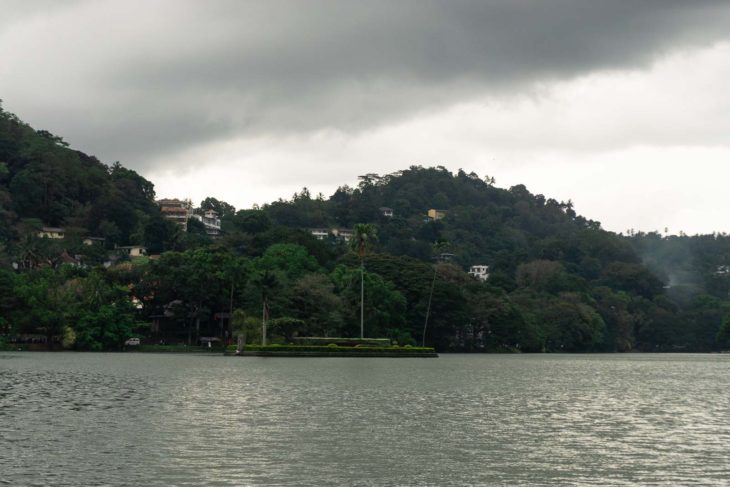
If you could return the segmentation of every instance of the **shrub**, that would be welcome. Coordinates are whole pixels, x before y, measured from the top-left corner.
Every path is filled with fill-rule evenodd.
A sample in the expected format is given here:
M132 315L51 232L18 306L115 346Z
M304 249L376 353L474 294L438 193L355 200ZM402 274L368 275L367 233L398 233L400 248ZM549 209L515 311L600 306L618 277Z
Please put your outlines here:
M251 352L282 352L329 353L344 353L358 355L398 353L434 353L434 349L430 347L370 347L366 346L356 347L339 347L333 344L325 346L301 345L289 345L273 344L268 346L254 345L246 345L246 351Z

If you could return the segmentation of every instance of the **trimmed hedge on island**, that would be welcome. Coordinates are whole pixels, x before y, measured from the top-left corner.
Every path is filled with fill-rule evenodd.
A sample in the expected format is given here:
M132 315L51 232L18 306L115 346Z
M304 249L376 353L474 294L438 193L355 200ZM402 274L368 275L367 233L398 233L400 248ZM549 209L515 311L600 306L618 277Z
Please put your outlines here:
M397 357L409 356L420 357L436 357L437 355L433 347L392 346L386 347L360 346L349 347L343 347L332 344L324 346L308 345L273 344L268 346L256 345L246 345L243 355L266 356L377 356L386 357L390 356ZM237 351L236 345L229 345L226 349L226 354L232 355Z

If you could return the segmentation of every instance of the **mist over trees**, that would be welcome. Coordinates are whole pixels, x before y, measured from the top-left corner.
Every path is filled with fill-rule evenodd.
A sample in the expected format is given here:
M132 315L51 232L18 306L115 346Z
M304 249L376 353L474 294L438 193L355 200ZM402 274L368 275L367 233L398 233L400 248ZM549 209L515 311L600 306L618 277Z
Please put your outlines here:
M390 338L404 345L420 343L428 314L425 341L443 351L585 352L590 351L712 351L730 347L730 237L725 235L665 236L653 233L624 236L603 230L599 223L576 214L572 204L533 194L521 185L502 190L492 177L437 167L412 166L395 174L364 174L356 187L342 186L329 197L311 195L307 189L256 209L239 209L210 195L194 211L214 210L221 218L222 236L213 239L197 219L188 220L187 230L164 218L155 202L154 184L118 163L108 165L69 147L60 137L31 127L0 108L0 335L4 338L41 335L68 348L99 350L119 348L130 335L194 343L201 337L231 338L232 327L244 327L249 341L261 339L256 323L268 316L272 340L286 341L295 336L360 336L360 279L364 286L365 336ZM371 225L377 235L368 253L354 253L342 235L361 224ZM143 244L154 258L120 255L118 247ZM64 227L64 239L38 238L42 226ZM481 282L465 272L473 265L489 265L489 278ZM321 241L311 234L314 228L329 232ZM92 246L82 242L89 235L99 239ZM430 209L442 210L437 218L426 217Z

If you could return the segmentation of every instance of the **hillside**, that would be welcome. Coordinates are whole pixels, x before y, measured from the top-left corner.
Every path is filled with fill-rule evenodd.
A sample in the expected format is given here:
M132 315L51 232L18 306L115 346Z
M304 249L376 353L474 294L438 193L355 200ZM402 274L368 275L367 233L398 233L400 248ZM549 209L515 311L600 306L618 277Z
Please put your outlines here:
M226 340L243 328L255 339L264 306L270 314L272 335L285 342L295 335L356 336L359 331L359 261L346 242L360 223L378 235L365 255L365 324L368 336L385 336L408 345L425 341L443 351L710 351L730 346L728 288L730 247L726 236L681 237L679 242L653 234L626 237L603 230L598 222L577 215L571 204L532 194L523 186L497 188L493 179L466 172L416 166L390 175L365 174L356 188L342 187L329 197L314 197L306 190L258 209L237 210L231 205L209 196L197 210L214 210L222 217L222 238L212 239L191 219L186 233L162 216L154 201L154 185L118 163L108 166L86 154L71 149L57 136L30 128L13 115L0 110L0 237L5 248L0 279L2 322L5 338L40 335L73 348L114 348L133 333L150 341L195 342L206 335ZM123 259L109 268L99 266L116 245L141 244L160 258ZM52 241L35 236L41 226L64 226L67 238ZM466 273L473 266L488 266L488 279L477 279ZM81 244L86 235L104 239L102 247ZM687 252L694 256L690 267L686 263Z
M37 219L50 226L69 225L96 235L103 235L121 243L127 243L143 217L155 213L153 185L134 172L117 164L106 166L93 157L71 149L61 138L42 130L34 130L15 116L0 109L0 190L2 209L2 237L7 240L15 236L12 227L17 219Z

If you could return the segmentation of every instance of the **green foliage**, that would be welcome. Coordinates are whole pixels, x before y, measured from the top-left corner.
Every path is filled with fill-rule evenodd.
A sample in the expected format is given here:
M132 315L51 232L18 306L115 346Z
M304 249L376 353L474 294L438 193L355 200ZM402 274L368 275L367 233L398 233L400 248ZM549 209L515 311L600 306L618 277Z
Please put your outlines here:
M183 344L169 345L156 345L142 345L131 348L129 351L145 353L221 353L222 350L220 346L206 347L208 346L191 346ZM235 351L235 345L233 345L233 351Z
M286 244L282 243L272 245L265 251L264 255L257 259L254 264L257 269L262 272L278 272L289 280L294 280L300 278L306 274L319 271L319 266L316 260L310 255L304 247L294 244Z
M153 185L133 171L123 167L117 162L109 168L95 158L69 148L61 138L42 130L36 131L11 114L0 110L0 219L0 239L14 236L10 225L15 223L15 218L40 218L47 226L77 226L90 234L106 236L110 243L126 244L145 216L155 213Z
M267 323L273 333L281 335L286 343L290 343L295 333L303 329L304 325L304 321L303 320L287 316L272 319Z
M344 323L344 304L340 296L336 293L334 284L328 276L323 274L312 273L303 276L294 282L291 305L296 317L303 321L300 335L311 336L337 336L341 334Z
M208 210L212 210L216 212L221 219L227 219L233 216L236 212L235 207L231 205L224 201L220 201L213 197L207 197L201 202L200 207L202 211Z
M238 231L252 234L261 233L270 229L271 225L271 221L265 212L258 210L239 210L231 219L231 226Z
M716 341L718 345L726 349L730 347L730 314L724 320L716 336Z
M378 275L365 271L364 276L364 289L365 303L366 335L375 337L384 336L388 328L402 326L405 322L406 301L402 294L396 290L394 286ZM332 279L345 304L345 326L343 330L345 335L356 336L359 332L360 278L360 269L348 268L344 266L339 266L332 272Z
M372 224L359 224L354 225L354 230L352 238L350 240L350 246L352 250L356 252L361 259L362 259L371 248L377 240L377 234L376 227Z
M65 326L63 334L62 343L63 348L68 349L72 348L76 343L77 337L75 332L73 328L69 326Z
M159 214L154 214L147 222L144 226L143 234L144 238L144 244L149 254L160 254L166 251L175 250L175 244L181 235L180 227L175 223L163 217ZM194 222L201 223L196 220Z
M76 334L76 344L78 348L90 350L111 350L121 348L125 340L132 336L134 325L133 309L129 303L121 302L111 305L101 305L97 310L82 313L75 326Z
M251 345L247 346L246 351L255 352L292 353L314 353L329 354L374 355L391 354L395 355L410 354L434 353L434 349L430 347L416 347L410 346L400 347L396 346L390 347L373 347L369 346L345 347L341 347L334 344L330 344L326 346L302 345L287 345L276 344L267 346L255 345ZM235 346L229 346L225 351L232 352L236 351Z

